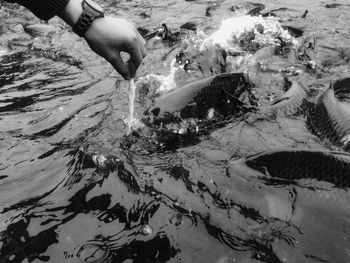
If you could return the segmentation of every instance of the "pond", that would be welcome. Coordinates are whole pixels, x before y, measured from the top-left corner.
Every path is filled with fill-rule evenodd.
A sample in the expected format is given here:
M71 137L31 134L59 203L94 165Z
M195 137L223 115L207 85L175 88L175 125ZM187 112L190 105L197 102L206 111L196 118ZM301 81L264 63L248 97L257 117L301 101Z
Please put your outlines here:
M109 15L124 17L132 21L147 40L147 54L135 77L136 87L135 116L148 130L125 135L128 110L128 82L122 79L108 63L98 56L57 17L45 24L20 6L0 2L0 231L0 262L206 262L215 263L244 262L350 262L350 158L347 152L348 134L348 101L350 69L350 4L346 1L261 1L257 3L225 0L209 1L106 0L99 2ZM164 110L173 118L156 122L146 120L152 113L157 119ZM204 96L196 97L193 89L204 90ZM217 81L225 74L235 81ZM197 100L194 108L191 96Z

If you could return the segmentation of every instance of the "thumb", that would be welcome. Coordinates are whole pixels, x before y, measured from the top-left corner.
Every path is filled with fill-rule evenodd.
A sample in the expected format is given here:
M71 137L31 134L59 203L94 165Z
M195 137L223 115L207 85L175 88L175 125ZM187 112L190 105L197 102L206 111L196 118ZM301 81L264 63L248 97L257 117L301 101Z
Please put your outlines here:
M133 46L130 51L129 54L130 54L130 58L127 64L131 77L134 77L138 68L142 61L143 55L142 57L142 53L139 47L137 46Z
M113 57L110 61L110 62L112 65L123 78L128 80L132 78L131 77L128 67L123 61L120 55L120 53L118 53L113 56Z

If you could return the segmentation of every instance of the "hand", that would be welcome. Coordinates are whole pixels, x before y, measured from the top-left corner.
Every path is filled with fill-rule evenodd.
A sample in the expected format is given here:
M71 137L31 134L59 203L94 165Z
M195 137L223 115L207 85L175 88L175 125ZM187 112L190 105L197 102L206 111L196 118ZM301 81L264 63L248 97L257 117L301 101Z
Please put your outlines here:
M146 54L145 44L144 40L133 25L124 19L108 17L95 19L85 34L84 37L91 48L94 52L103 57L112 64L115 69L126 79L130 79L134 77L137 69L141 63ZM65 8L58 16L62 18L65 22L71 26L75 24L82 12L82 0L69 0ZM120 54L123 51L130 55L130 59L126 62L123 61Z
M84 37L92 50L99 55L103 57L126 79L130 79L134 77L137 69L141 63L146 54L145 41L133 25L124 19L109 17L102 18L99 18L95 20L85 34ZM120 54L122 51L127 53L130 55L130 59L126 62L123 61Z

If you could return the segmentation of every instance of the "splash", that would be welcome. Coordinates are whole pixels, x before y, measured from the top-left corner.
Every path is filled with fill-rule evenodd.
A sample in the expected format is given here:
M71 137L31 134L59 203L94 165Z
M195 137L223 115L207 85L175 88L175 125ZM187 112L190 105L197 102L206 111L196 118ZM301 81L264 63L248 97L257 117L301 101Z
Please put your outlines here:
M131 79L129 83L129 92L128 96L129 100L129 106L128 119L127 126L126 135L128 135L131 133L132 125L132 120L134 119L133 114L134 116L134 102L136 86L134 82L134 79Z
M229 18L223 21L219 29L211 35L204 40L200 48L202 50L208 48L208 46L217 44L224 48L229 49L236 45L239 38L250 33L254 33L254 39L253 41L260 44L260 46L265 46L273 44L278 45L282 41L287 43L291 43L294 45L298 45L298 41L290 35L288 31L283 29L277 18L271 17L264 18L260 16L256 17L248 16L242 16L236 17Z
M222 22L218 30L210 35L205 35L203 31L199 30L195 35L192 34L183 40L191 50L187 53L200 52L211 48L215 45L219 45L231 54L235 53L235 57L227 56L226 61L232 71L236 71L246 64L247 65L255 64L259 61L252 56L251 51L244 51L240 40L248 39L252 43L256 43L258 48L278 46L284 44L289 44L296 49L299 45L298 40L291 36L289 32L282 27L277 18L273 17L268 17L241 15L243 16L234 17L226 19ZM170 70L168 75L149 74L140 78L136 83L137 88L141 90L143 86L149 86L149 88L147 96L151 98L157 97L169 91L177 88L175 81L175 74L182 66L175 66L176 60L171 61ZM241 55L236 54L241 53Z
M170 65L170 70L169 74L165 76L163 75L152 74L152 73L138 79L138 80L135 84L138 89L142 87L143 85L148 84L150 85L150 89L148 93L149 95L158 96L163 94L171 90L176 88L175 78L175 74L179 68L175 66L176 60L177 59L173 59Z

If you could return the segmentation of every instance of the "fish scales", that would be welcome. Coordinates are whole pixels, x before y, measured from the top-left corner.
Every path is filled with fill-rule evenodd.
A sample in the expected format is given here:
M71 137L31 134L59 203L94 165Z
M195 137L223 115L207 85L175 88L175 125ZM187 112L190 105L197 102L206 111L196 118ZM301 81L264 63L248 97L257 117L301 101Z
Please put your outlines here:
M214 77L213 81L208 84L208 86L203 89L203 92L200 92L197 96L196 100L202 99L202 103L207 105L210 109L210 107L214 107L220 102L224 102L226 96L225 95L225 90L224 92L225 87L230 87L236 84L236 80L231 78L221 78L215 79Z
M262 185L269 187L267 182L272 178L268 176L269 173L277 178L286 179L288 181L277 181L277 183L290 187L296 191L296 196L302 204L308 203L314 207L316 206L329 207L338 211L340 209L346 212L350 211L350 192L347 187L350 185L349 178L349 172L350 154L339 152L320 151L307 149L303 150L299 150L290 148L284 148L271 151L265 151L245 158L233 159L228 167L227 172L230 177L236 177L257 183L262 182ZM318 179L320 184L313 182L311 188L304 182L299 183L297 178L304 179ZM279 166L283 170L276 174L271 170L271 166L275 165L279 165L279 161L283 163ZM288 152L279 159L274 158L282 152ZM323 181L333 183L336 187L332 185L325 185ZM261 188L263 192L268 192L268 190ZM258 182L252 178L259 178ZM285 158L289 154L291 158ZM310 177L310 171L314 176ZM267 161L262 158L271 159ZM237 201L240 198L234 197ZM312 170L316 167L315 171ZM321 165L321 167L317 169Z
M350 78L347 78L336 81L333 86L333 87L335 95L340 101L345 101L345 100L349 101L350 99Z
M329 139L333 143L340 146L344 146L343 145L342 139L350 134L350 104L346 102L341 102L335 97L335 93L333 87L330 87L321 97L319 101L316 106L313 116L314 121L313 121L315 129L320 136Z
M241 88L241 83L246 81L242 73L226 73L187 83L181 88L167 93L157 99L153 107L152 107L144 113L146 117L151 117L151 123L155 120L158 122L172 122L174 116L178 115L182 118L205 118L209 109L212 108L223 108L228 102L229 97L232 101L230 105L236 103L244 104L236 98L243 92L245 87Z

